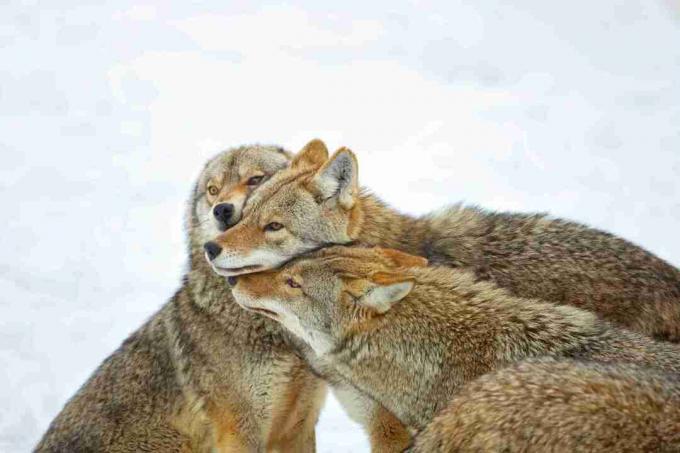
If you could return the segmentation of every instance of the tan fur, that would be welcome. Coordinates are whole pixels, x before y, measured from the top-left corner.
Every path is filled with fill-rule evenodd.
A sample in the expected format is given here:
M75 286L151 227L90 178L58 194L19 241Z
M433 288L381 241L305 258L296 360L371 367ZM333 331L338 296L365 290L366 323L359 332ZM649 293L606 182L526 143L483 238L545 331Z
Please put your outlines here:
M36 449L40 452L204 452L315 451L314 427L325 393L325 385L289 347L286 332L274 322L243 310L235 304L224 279L214 273L204 258L203 243L220 232L210 209L219 201L246 202L244 183L252 174L271 175L288 164L289 155L277 147L251 146L228 150L208 162L200 177L191 200L188 221L189 245L189 269L179 290L147 323L129 337L94 373L54 420ZM212 196L206 193L208 184L219 184L219 194ZM249 186L248 197L254 188Z
M389 453L400 452L409 447L412 441L410 434L404 428L403 424L390 412L381 405L375 405L375 412L370 418L370 425L368 428L369 438L373 453Z
M680 386L677 377L633 365L607 365L569 361L542 360L525 362L486 375L465 386L416 439L415 446L410 451L422 453L465 452L616 452L680 452Z
M214 407L207 410L207 415L213 430L213 439L214 443L213 447L219 451L248 451L248 440L242 436L238 424L238 416L232 410L222 407Z
M240 224L220 235L217 240L224 248L222 259L234 268L249 264L259 270L274 268L293 257L322 246L349 243L387 247L426 257L431 264L470 269L480 279L492 281L516 296L538 298L558 304L577 306L595 312L607 320L645 334L673 341L680 341L680 271L647 251L613 235L575 223L537 214L495 213L472 207L455 206L421 218L414 218L395 211L367 192L358 190L357 159L349 149L340 149L329 160L323 143L315 141L294 158L306 163L280 172L258 191L249 203ZM284 224L282 231L264 231L264 226L273 221ZM242 272L253 272L252 267Z
M387 258L390 254L375 248L330 247L297 259L276 270L240 276L233 291L236 302L248 309L264 310L311 346L320 362L390 411L411 430L423 429L461 386L489 372L531 357L561 357L615 363L632 363L680 374L680 346L652 339L608 324L588 311L515 296L491 283L478 281L473 273L444 267L404 267ZM266 284L270 289L266 293L260 290Z

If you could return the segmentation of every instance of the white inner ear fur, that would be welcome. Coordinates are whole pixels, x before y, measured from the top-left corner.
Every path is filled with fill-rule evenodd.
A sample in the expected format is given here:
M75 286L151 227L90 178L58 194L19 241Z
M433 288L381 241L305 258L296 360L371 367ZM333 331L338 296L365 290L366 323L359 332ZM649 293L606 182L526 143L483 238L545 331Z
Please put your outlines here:
M359 303L365 306L373 309L382 314L386 312L396 303L408 295L413 288L414 284L412 281L404 281L387 285L376 285L359 298Z
M344 208L349 209L354 205L354 199L357 175L358 170L355 161L352 157L349 152L340 152L315 176L314 181L318 189L325 200L337 196L339 202Z

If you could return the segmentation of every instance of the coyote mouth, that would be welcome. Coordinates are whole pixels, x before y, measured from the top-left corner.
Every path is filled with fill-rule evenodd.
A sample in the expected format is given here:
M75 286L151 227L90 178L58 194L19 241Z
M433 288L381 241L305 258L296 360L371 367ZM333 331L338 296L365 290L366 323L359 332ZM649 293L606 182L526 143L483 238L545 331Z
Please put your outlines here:
M222 276L228 277L252 273L256 272L264 267L260 265L252 265L240 267L232 268L221 267L213 264L212 266L215 272Z

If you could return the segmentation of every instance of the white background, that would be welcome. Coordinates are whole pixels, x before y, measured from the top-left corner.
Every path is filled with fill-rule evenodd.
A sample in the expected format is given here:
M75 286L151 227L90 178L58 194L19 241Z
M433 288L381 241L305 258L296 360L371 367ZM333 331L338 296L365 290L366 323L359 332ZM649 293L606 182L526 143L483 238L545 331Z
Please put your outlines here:
M0 2L0 305L0 452L28 451L64 403L104 358L169 297L178 285L185 261L183 215L190 188L204 160L224 147L253 142L279 143L295 151L312 137L323 137L332 148L347 145L359 154L362 182L403 212L422 213L459 199L497 209L549 212L610 230L638 243L677 265L680 261L680 5L677 0L477 1L344 1L333 6L312 0L293 4L228 1L136 3L118 0L109 2ZM365 437L331 400L318 428L321 452L365 451Z

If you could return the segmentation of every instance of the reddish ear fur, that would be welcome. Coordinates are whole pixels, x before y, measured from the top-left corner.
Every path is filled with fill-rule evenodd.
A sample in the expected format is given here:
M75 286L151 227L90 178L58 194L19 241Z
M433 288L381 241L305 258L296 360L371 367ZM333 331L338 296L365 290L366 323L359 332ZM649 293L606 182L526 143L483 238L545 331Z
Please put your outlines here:
M392 249L378 248L379 253L380 253L391 262L394 266L406 268L415 267L426 267L428 264L428 260L424 257L412 255L396 250Z
M409 281L414 281L413 277L397 273L387 272L379 272L372 273L370 277L370 281L376 284L381 286L404 282Z
M322 166L327 161L329 156L327 146L319 139L313 139L303 147L303 149L296 154L291 162L291 167L295 168L300 167L310 167L317 168Z

